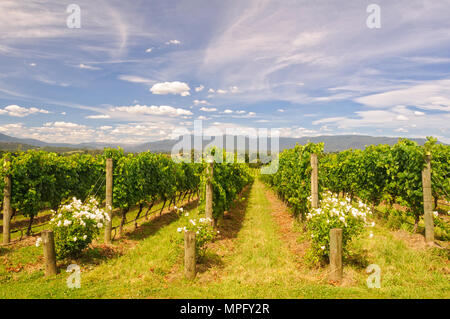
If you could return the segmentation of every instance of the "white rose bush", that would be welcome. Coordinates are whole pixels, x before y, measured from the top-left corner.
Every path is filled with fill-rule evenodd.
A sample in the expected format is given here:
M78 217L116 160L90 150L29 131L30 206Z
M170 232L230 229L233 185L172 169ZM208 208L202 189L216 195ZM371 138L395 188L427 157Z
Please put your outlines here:
M349 198L340 199L333 197L331 192L325 192L319 208L316 209L310 208L310 212L306 216L307 221L306 226L310 234L312 241L311 249L309 257L314 263L328 261L330 248L329 239L330 230L334 228L341 228L343 232L342 244L344 253L347 253L348 243L363 232L365 227L373 227L374 223L368 223L368 218L373 214L367 205L360 201L356 203L352 203Z
M176 230L180 233L183 233L188 231L192 231L196 233L196 253L199 259L203 258L206 254L207 244L215 239L219 233L219 231L215 231L211 224L212 220L209 218L195 218L191 219L187 211L183 216L184 227L180 227Z
M110 218L104 209L99 208L99 205L96 199L92 197L86 200L86 203L83 203L74 197L71 202L60 206L57 212L54 212L53 216L50 222L51 227L54 233L56 254L58 259L77 256L99 235L100 230Z

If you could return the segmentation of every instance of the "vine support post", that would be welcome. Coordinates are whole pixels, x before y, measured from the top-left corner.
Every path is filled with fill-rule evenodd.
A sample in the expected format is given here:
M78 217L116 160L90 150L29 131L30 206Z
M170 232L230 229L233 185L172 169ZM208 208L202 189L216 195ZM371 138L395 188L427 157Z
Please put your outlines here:
M55 249L54 234L52 230L43 230L41 234L41 239L42 239L44 255L45 265L45 276L52 276L57 274L56 257Z
M311 164L312 171L311 172L311 195L312 199L311 204L312 208L318 208L318 161L317 154L311 154L310 160Z
M195 278L196 274L196 236L195 232L191 231L186 231L184 237L185 259L185 276L188 280L192 280Z
M422 172L423 199L424 212L425 230L425 238L426 242L434 242L434 227L433 214L432 209L433 211L433 205L431 185L431 155L426 153L426 165Z
M343 232L341 228L334 228L330 230L330 280L337 282L341 282L343 275L342 252L342 238Z
M106 222L105 229L105 243L110 245L111 241L112 221L113 201L113 163L112 158L107 158L106 161L106 211L110 218L109 217L109 221Z
M4 188L3 211L3 244L7 244L10 243L10 230L11 208L11 176L7 174L4 178ZM6 167L6 162L10 161L8 160L10 159L5 159L5 165Z
M205 212L206 218L210 218L212 220L212 224L214 224L213 215L213 187L212 183L213 175L213 161L207 163L207 172L206 189L206 193Z

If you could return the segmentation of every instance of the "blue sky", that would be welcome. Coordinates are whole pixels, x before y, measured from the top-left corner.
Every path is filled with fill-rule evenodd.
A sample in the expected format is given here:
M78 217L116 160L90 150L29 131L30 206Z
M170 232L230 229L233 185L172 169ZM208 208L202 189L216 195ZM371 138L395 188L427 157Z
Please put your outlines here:
M450 144L450 1L440 0L432 1L404 0L392 1L308 1L294 0L262 1L222 0L76 1L51 0L47 1L1 0L0 8L0 133L18 137L34 138L50 142L103 142L138 143L169 138L181 128L192 129L194 120L201 119L204 127L224 129L280 128L280 135L292 137L345 134L366 134L378 136L424 137L432 135ZM367 6L375 2L381 9L381 28L369 29L366 24ZM71 2L80 6L81 28L68 29L66 8Z

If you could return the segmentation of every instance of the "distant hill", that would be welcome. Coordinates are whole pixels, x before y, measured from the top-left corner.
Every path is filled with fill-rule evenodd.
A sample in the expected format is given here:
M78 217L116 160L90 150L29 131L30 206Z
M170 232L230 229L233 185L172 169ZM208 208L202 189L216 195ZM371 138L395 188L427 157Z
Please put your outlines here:
M114 147L121 146L126 152L140 152L150 150L154 152L170 152L174 146L180 139L176 140L172 139L163 140L134 145L124 144L96 143L98 142L76 144L62 143L48 143L34 139L25 139L13 137L0 133L0 150L4 150L13 151L19 149L25 150L30 149L37 148L62 152L72 150L95 150L102 149L106 147ZM394 145L398 140L398 138L392 137L377 137L362 135L345 135L327 136L322 136L294 138L280 137L279 142L279 149L281 150L294 147L297 143L302 145L311 142L315 143L324 142L324 148L325 152L339 151L351 148L356 149L364 149L366 145L372 145L385 144ZM253 147L249 147L250 144L256 145L256 140L245 137L246 146L252 151L257 150ZM427 139L421 138L412 138L411 140L416 141L419 145L423 145ZM206 145L212 141L204 139L203 144ZM190 135L192 147L194 145L193 141L194 137ZM223 145L225 145L226 136L223 140ZM238 144L235 136L235 144ZM267 147L270 148L270 140Z
M317 143L324 142L324 148L325 152L339 151L351 148L356 149L364 149L366 145L373 145L386 144L393 145L397 142L399 138L389 137L376 137L361 135L339 135L335 136L326 136L306 137L296 138L280 137L279 142L279 149L282 150L289 148L293 148L297 143L303 145L309 142ZM125 147L124 149L131 152L140 152L148 150L151 150L155 152L170 152L174 145L180 140L163 140ZM250 142L254 142L256 141L245 137L246 145L251 151L255 151L257 149L249 147ZM411 138L420 145L422 145L426 142L426 138ZM194 145L193 136L190 136L192 146ZM208 140L204 140L204 145L211 142ZM226 138L224 137L222 144L225 145ZM235 137L235 145L238 143ZM270 140L267 147L270 148Z

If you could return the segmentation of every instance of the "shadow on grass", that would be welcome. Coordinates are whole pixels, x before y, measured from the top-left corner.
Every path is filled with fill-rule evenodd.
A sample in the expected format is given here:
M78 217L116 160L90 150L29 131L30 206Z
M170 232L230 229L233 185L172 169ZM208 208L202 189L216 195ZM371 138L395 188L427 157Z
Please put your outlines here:
M220 269L224 268L224 263L221 256L214 252L208 251L204 254L206 255L198 259L196 268L198 273L203 273L207 271L211 268L216 268Z
M356 249L358 250L353 250L344 255L344 256L343 260L344 264L351 265L359 269L366 269L369 264L370 264L368 255L368 251L365 249Z
M141 240L153 235L159 230L177 220L181 216L173 210L162 214L158 216L156 212L151 219L147 221L142 224L136 229L132 231L125 234L125 238L135 240ZM197 199L192 201L184 206L185 209L189 210L197 206L198 201Z
M84 267L88 267L91 265L98 265L109 260L120 257L124 254L120 247L103 244L98 244L89 247L81 252L78 256L70 257L60 260L56 263L60 272L64 272L70 264L75 264L80 265Z
M238 199L234 201L231 205L230 211L224 213L223 219L219 223L220 236L218 240L225 239L229 239L236 238L238 234L242 227L248 205L249 197L252 185L247 185L244 189Z
M204 273L211 269L215 268L219 270L224 268L223 256L216 252L218 244L220 246L224 245L226 250L230 251L229 245L232 245L231 239L236 238L243 224L248 204L248 200L252 185L247 185L241 193L238 199L237 199L232 203L228 212L225 212L223 218L218 223L218 227L220 234L218 238L211 244L213 246L207 250L205 256L198 261L197 268L197 273Z
M4 247L0 247L0 256L2 256L8 254L11 250L11 248Z

